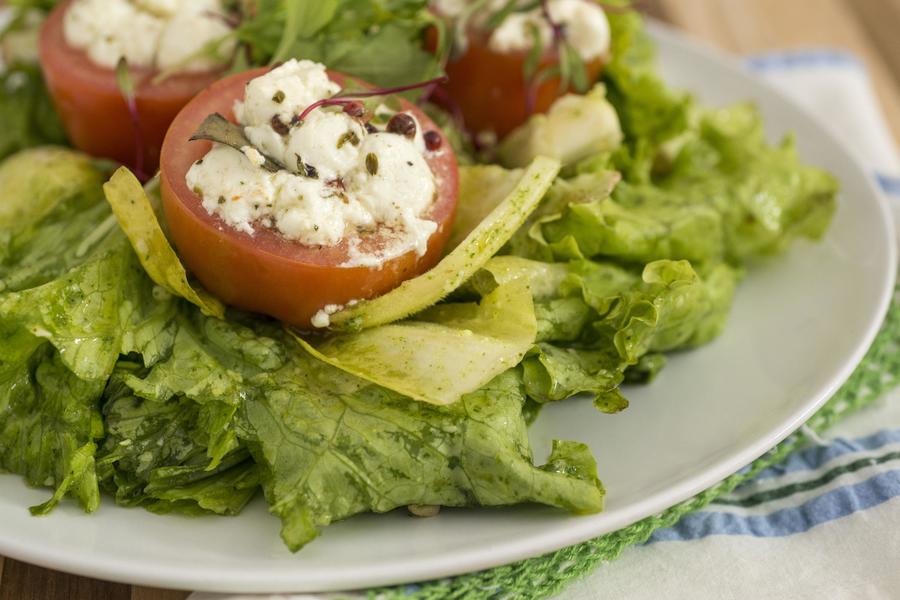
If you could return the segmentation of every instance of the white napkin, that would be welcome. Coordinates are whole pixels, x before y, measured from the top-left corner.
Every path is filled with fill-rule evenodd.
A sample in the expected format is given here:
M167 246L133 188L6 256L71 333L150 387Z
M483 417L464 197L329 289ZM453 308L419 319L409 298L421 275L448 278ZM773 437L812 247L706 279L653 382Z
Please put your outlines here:
M657 532L649 544L627 550L619 560L602 566L586 578L575 583L559 596L559 600L638 599L786 599L895 598L900 586L900 537L896 532L900 531L900 390L836 427L819 446L793 454L784 467L770 469L754 482L737 490L731 499L737 501L759 493L785 490L787 486L811 487L811 482L829 480L818 486L746 508L718 504L684 519L677 527ZM856 153L890 199L900 224L900 159L863 64L850 55L828 49L763 55L747 59L748 68L776 84L817 117ZM188 600L321 600L339 597L347 599L348 595L230 596L196 593Z

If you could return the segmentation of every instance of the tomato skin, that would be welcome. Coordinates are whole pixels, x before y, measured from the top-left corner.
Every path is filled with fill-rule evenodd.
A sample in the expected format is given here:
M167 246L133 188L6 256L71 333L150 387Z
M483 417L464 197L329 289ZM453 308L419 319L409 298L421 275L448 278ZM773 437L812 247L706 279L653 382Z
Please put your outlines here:
M529 112L528 97L532 84L524 77L524 66L527 56L526 51L499 53L489 47L485 35L473 32L469 34L467 49L461 56L451 59L445 67L449 79L442 87L451 101L461 112L467 129L476 134L485 131L493 131L500 139L525 122L531 114L546 112L557 98L572 90L561 88L560 77L551 77L539 84L534 93L533 110ZM603 61L595 60L585 64L589 81L595 81L599 76ZM550 51L541 59L539 69L558 64L555 52Z
M39 43L40 62L50 93L68 136L77 148L93 156L108 158L133 168L137 168L137 137L126 102L117 83L114 70L97 65L83 52L68 45L64 35L63 18L72 0L67 0L59 4L50 14L41 28ZM136 87L136 101L143 140L144 163L142 171L151 174L156 171L163 141L169 125L184 105L201 90L215 81L222 71L174 74L156 85L151 82L157 71L133 68L129 70Z
M349 257L346 241L334 247L310 247L285 239L275 231L259 229L252 235L233 229L203 208L200 198L186 187L185 175L192 165L212 148L209 142L187 141L206 116L216 111L233 121L233 102L243 97L245 83L269 70L262 68L234 75L219 81L200 94L185 107L173 123L163 145L161 167L161 186L164 209L171 235L181 258L206 288L231 306L272 316L303 329L309 329L312 317L327 304L344 305L353 300L370 298L386 293L400 283L433 267L439 260L450 233L458 195L458 172L456 159L445 138L438 152L429 153L426 158L438 182L438 196L426 217L438 223L438 229L429 239L427 252L421 258L413 251L384 263L380 269L361 267L340 267ZM404 101L403 109L414 114L425 131L440 129L415 106ZM333 80L343 84L344 77L335 73L328 73Z

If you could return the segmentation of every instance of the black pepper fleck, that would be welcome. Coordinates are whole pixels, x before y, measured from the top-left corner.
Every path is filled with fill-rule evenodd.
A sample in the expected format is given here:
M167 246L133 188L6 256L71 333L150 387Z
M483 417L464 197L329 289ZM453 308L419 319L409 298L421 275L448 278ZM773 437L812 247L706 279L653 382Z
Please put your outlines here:
M313 166L304 162L299 154L295 154L296 159L297 163L297 170L300 175L310 178L314 179L318 179L318 173L317 169Z

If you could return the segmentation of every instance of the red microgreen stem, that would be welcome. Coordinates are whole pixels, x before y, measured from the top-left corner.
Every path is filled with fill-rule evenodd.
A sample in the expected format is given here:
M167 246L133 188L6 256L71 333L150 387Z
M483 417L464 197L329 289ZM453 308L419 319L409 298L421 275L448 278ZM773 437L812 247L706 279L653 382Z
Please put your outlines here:
M525 107L526 115L530 115L534 114L536 105L538 92L540 85L540 83L535 78L526 84Z
M413 90L426 88L444 83L449 79L445 76L441 76L430 80L414 84L389 88L382 88L365 91L342 92L331 97L320 100L310 105L306 108L297 116L292 120L295 122L302 122L312 111L322 107L333 106L345 106L353 102L358 99L365 98L384 96Z
M127 62L123 56L119 61L116 68L116 77L118 86L126 103L134 134L135 144L135 151L134 174L143 184L150 180L150 175L145 171L144 140L136 99L135 87L128 68Z
M540 4L543 17L551 28L553 35L553 40L554 48L558 48L564 40L565 36L565 25L555 22L552 17L549 10L549 0L541 0Z

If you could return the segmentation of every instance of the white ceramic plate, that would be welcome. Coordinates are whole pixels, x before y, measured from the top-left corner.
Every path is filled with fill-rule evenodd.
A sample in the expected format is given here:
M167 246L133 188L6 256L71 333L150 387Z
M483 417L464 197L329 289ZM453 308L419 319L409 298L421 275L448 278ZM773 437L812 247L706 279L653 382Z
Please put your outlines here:
M850 374L875 335L888 304L896 270L896 249L887 209L864 171L842 145L780 94L744 73L736 64L671 32L654 27L666 78L714 105L752 98L760 105L772 136L795 130L804 158L837 174L844 189L835 222L823 244L798 243L788 256L755 269L741 286L727 332L709 347L676 356L652 386L625 390L632 407L618 416L601 415L585 400L555 404L544 412L531 432L538 460L547 455L552 438L583 440L594 449L608 493L607 511L597 516L573 517L548 508L522 507L499 510L447 510L435 519L409 519L403 512L359 517L328 527L320 537L297 555L287 553L278 536L279 524L258 500L241 517L188 519L117 508L107 500L99 512L88 517L69 503L47 518L31 518L25 508L46 499L47 491L27 489L16 476L0 476L0 553L47 567L110 580L163 587L215 591L262 592L339 590L428 579L478 570L545 553L620 528L686 499L754 460L801 425Z

